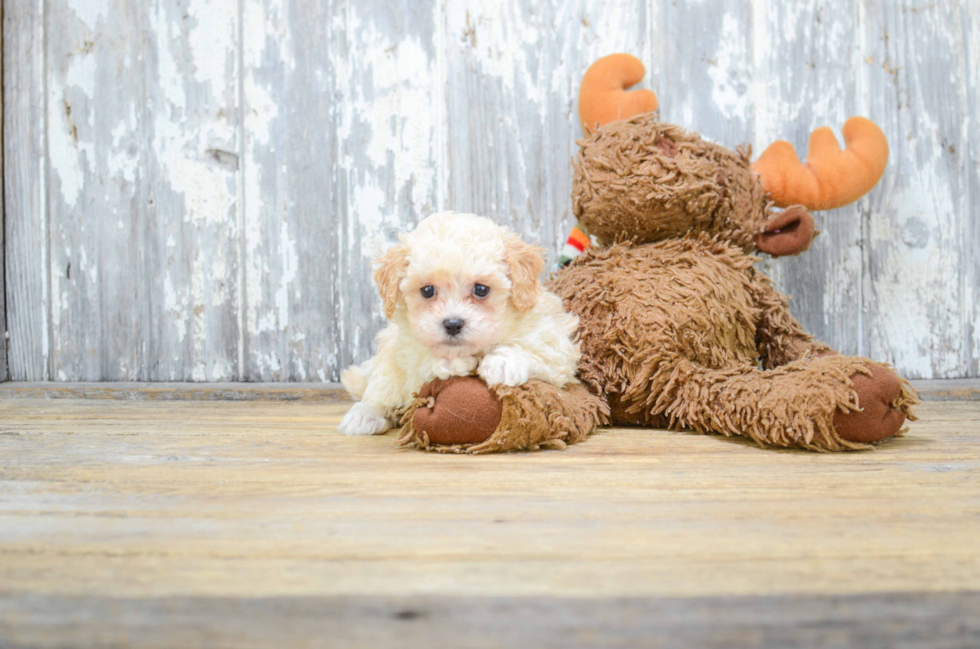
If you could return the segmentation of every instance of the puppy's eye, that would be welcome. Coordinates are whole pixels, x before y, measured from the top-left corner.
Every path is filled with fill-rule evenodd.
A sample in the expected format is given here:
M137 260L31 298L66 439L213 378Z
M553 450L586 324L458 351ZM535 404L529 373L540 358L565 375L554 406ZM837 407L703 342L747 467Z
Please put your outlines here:
M436 292L434 286L430 285L426 285L420 289L421 294L424 298L428 299L434 297Z
M475 284L472 291L474 296L478 298L484 298L489 294L490 290L488 286L480 284Z

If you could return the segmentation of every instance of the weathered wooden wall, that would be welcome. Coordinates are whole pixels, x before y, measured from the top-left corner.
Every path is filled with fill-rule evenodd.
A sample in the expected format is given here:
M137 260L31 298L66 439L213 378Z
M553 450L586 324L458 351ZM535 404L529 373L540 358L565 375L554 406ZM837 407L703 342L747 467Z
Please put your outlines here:
M787 139L804 149L808 132L824 123L837 127L851 114L865 114L883 126L892 144L891 161L881 186L856 205L817 216L824 233L801 258L765 262L808 329L845 352L866 354L894 363L912 378L980 376L980 165L980 0L913 4L874 0L749 0L678 3L666 0L558 1L212 0L129 2L122 0L4 0L4 132L8 354L10 377L19 380L331 380L345 364L365 358L383 318L368 275L370 258L428 212L444 208L479 212L498 218L556 251L570 224L570 162L578 133L575 116L577 84L589 62L612 51L632 51L648 65L647 85L660 94L662 116L729 145Z
M3 192L0 188L0 328L5 335L6 327L5 285L4 236L3 218L4 210ZM6 340L4 335L0 335L0 381L9 375L7 363ZM0 100L0 143L2 145L3 119L3 102ZM3 177L3 148L0 144L0 179ZM0 27L0 52L3 52L3 29ZM0 79L4 78L2 60L0 60ZM3 10L2 4L0 4L0 24L2 24ZM2 83L0 83L0 99L2 98Z

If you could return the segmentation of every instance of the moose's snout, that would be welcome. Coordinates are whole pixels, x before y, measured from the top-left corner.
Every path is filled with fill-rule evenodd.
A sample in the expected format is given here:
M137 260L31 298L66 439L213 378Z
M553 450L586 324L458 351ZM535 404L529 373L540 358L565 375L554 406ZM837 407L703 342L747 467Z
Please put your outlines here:
M458 318L448 318L443 321L443 326L447 334L451 336L456 336L462 331L465 325L465 320Z
M780 213L775 214L765 226L763 231L755 236L756 247L761 251L776 256L796 255L807 249L816 235L812 217L805 209L798 207L792 207Z

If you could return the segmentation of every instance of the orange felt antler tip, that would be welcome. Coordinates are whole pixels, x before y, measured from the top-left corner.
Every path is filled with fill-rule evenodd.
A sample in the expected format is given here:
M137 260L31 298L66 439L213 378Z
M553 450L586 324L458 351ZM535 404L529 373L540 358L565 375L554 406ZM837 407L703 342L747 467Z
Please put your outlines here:
M871 190L883 176L889 153L887 138L877 125L862 117L850 117L842 129L846 148L842 151L836 138L828 127L820 127L811 134L806 162L801 163L792 145L784 141L778 141L769 146L752 166L775 204L781 207L799 204L813 210L831 209L852 203Z
M617 120L628 119L636 115L656 111L658 104L656 96L651 90L626 91L631 87L641 81L645 74L645 69L640 60L630 54L614 54L602 58L593 63L586 72L581 82L579 96L579 117L584 130L588 132L604 124Z

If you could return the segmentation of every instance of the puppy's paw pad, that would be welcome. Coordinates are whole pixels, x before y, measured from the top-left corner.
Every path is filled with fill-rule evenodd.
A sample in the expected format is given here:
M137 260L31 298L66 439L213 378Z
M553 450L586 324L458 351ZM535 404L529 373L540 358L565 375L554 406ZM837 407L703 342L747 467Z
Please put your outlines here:
M387 419L380 410L374 406L362 402L354 405L344 416L338 428L341 433L348 436L363 436L384 433L389 427Z
M484 358L480 364L478 374L489 386L502 384L510 386L516 386L528 382L530 375L530 369L528 363L522 359L510 356L492 354Z

